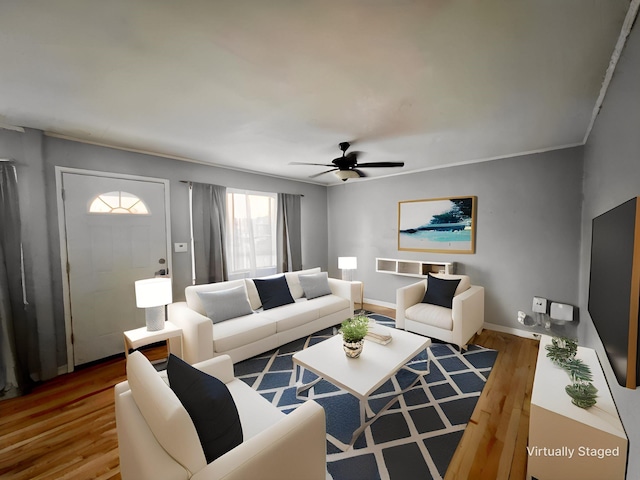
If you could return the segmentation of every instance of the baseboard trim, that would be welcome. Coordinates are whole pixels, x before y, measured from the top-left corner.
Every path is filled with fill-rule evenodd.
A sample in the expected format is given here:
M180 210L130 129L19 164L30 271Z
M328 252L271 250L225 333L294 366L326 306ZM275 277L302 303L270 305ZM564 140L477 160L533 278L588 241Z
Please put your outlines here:
M396 309L396 305L395 303L385 302L368 298L363 298L364 303L368 303L374 305L393 309L395 310Z
M514 335L525 338L539 340L540 338L540 333L520 329L486 322L482 325L485 329ZM396 303L386 302L369 298L364 298L364 303L375 305L396 310Z
M540 333L533 332L511 327L504 326L485 322L483 328L489 330L512 334L520 337L538 340L540 339Z

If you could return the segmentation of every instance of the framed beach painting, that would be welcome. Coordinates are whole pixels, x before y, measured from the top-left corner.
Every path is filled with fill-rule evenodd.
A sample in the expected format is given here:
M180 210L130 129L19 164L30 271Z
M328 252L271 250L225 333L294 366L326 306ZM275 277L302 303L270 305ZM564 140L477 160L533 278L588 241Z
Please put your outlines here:
M405 251L436 252L447 253L475 253L476 207L476 196L456 197L401 201L398 205L398 249Z

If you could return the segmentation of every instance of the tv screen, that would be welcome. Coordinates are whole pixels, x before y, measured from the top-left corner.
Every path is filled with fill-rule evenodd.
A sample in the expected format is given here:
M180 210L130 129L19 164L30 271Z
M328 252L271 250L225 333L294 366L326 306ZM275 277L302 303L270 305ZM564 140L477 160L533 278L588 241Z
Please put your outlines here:
M640 296L638 281L640 274L640 258L634 258L634 252L639 252L635 242L639 242L636 223L638 198L634 198L615 208L593 219L592 230L591 264L588 309L605 349L615 375L619 384L634 389L639 382L640 364L638 354L638 300Z

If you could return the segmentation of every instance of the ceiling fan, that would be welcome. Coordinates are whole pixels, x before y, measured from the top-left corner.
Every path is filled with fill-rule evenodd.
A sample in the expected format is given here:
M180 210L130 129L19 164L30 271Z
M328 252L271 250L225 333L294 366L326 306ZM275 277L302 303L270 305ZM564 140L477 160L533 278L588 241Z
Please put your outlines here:
M404 162L380 162L358 163L357 158L363 152L353 151L346 153L350 146L350 142L342 142L338 146L342 152L342 156L334 159L331 164L306 163L302 162L291 162L290 165L309 165L334 167L330 169L310 176L309 178L314 178L330 172L335 172L337 177L344 181L353 178L365 177L367 176L360 168L404 167Z

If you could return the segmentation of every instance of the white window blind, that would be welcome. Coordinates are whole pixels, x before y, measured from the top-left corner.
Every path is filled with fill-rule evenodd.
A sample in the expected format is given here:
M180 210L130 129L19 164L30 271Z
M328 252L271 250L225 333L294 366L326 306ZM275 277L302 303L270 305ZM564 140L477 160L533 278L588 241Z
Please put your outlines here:
M255 192L232 189L227 189L227 259L229 274L229 279L247 278L272 274L276 273L276 207L277 195L273 193Z

